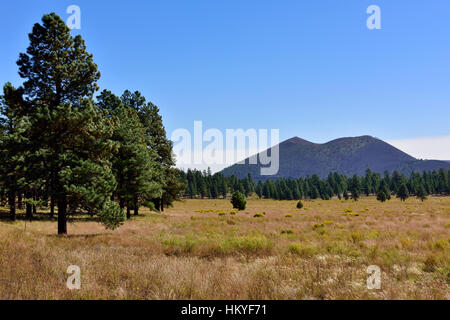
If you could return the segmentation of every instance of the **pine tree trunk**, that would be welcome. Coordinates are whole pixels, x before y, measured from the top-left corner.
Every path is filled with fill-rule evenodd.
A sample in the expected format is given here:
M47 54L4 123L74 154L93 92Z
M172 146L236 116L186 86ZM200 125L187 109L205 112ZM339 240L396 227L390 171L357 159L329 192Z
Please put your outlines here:
M137 195L134 195L134 204L133 202L134 208L134 215L137 216L139 215L139 208L138 199Z
M129 203L127 203L127 219L130 219L131 217L131 209L129 205Z
M50 205L50 217L53 218L54 216L54 211L55 205L53 197L52 197L50 201L51 202Z
M164 203L162 197L160 200L160 208L161 212L164 212Z
M21 210L23 209L23 197L22 193L19 193L18 198L18 209Z
M8 200L10 208L10 217L12 221L15 221L16 219L16 204L15 202L16 198L16 194L15 190L11 190L9 193L8 198Z
M154 205L155 209L155 210L160 211L160 204L159 199L153 199L152 201Z
M31 220L32 220L33 216L32 211L32 205L27 203L26 206L26 219Z
M26 203L26 219L30 220L31 221L33 217L33 205L32 205L28 203ZM25 193L27 194L25 195L27 199L31 199L31 195L29 193Z
M67 203L65 197L58 201L58 234L61 235L66 235L67 233Z
M33 205L33 215L36 215L37 213L37 209L36 205ZM34 197L32 198L35 200L38 198Z

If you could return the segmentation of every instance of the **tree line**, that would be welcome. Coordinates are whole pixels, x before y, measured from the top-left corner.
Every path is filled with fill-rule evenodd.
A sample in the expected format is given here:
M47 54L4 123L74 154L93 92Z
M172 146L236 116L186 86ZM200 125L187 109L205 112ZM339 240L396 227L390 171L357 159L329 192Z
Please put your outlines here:
M5 84L0 100L0 201L8 203L10 220L16 220L16 208L26 207L26 217L31 220L39 207L48 207L50 214L53 218L57 207L58 234L67 234L67 217L82 213L94 215L108 228L116 228L131 216L131 211L137 216L141 204L156 210L163 210L182 195L184 188L172 157L172 142L167 139L159 109L138 92L125 91L120 97L105 89L96 97L100 73L81 36L72 36L68 27L58 15L53 13L43 16L42 23L35 24L29 36L29 45L25 53L21 53L17 62L20 77L25 81L17 89L10 83Z
M351 198L357 201L362 195L368 196L373 195L383 202L395 195L402 200L414 195L424 201L428 195L450 195L450 171L442 170L429 172L425 171L421 173L413 172L409 177L396 171L392 173L386 172L382 175L367 169L364 177L355 176L349 177L336 172L330 173L326 179L322 179L317 175L297 179L287 178L281 178L276 180L254 181L250 174L244 179L239 179L235 176L226 177L220 173L212 174L210 168L206 171L192 170L180 173L180 179L186 186L183 197L190 198L209 198L213 199L224 198L235 192L240 192L247 197L255 193L259 198L281 200L319 199L328 200L334 197L347 199Z

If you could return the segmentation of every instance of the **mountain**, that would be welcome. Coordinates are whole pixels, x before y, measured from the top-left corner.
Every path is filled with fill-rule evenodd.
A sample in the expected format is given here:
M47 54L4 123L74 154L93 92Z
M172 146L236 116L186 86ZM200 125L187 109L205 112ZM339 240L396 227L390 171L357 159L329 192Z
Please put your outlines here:
M370 168L373 172L383 173L387 171L392 172L396 170L402 173L409 174L414 171L435 170L442 168L450 171L450 163L445 161L429 160L419 160L381 140L370 136L362 136L337 139L323 144L316 144L297 137L292 138L279 144L279 169L278 174L270 176L261 176L261 167L267 167L260 164L259 158L262 153L258 154L258 164L249 164L249 159L245 159L245 164L235 164L221 171L226 176L235 175L240 178L246 177L250 173L255 180L275 179L280 177L291 178L305 177L309 175L317 174L322 178L326 177L331 172L337 172L350 176L356 174L361 176L365 174L366 169ZM272 149L266 151L271 156Z

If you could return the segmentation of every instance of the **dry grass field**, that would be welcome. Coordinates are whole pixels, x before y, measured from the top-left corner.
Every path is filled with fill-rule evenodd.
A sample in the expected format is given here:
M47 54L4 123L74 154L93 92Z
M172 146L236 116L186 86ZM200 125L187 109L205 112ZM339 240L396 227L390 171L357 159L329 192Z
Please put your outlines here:
M408 199L404 204L396 199L382 204L371 198L363 198L358 202L334 200L328 201L304 201L305 208L298 210L294 201L248 200L247 210L233 214L229 200L187 200L161 214L145 211L115 231L107 231L98 223L84 219L77 219L68 226L69 237L56 237L56 223L45 219L25 223L22 219L14 223L0 220L0 299L450 299L450 197L433 197L423 203L415 199ZM81 267L82 289L69 291L66 286L68 265L77 265ZM369 290L365 284L369 275L365 272L370 264L381 267L381 290Z

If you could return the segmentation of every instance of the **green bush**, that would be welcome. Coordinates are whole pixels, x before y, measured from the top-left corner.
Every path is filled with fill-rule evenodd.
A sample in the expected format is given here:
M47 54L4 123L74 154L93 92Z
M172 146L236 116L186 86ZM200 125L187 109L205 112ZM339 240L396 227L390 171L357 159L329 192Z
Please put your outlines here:
M231 202L232 204L234 209L243 210L245 210L246 206L246 200L245 195L238 191L237 191L232 194Z
M290 243L288 247L288 251L292 254L301 256L306 257L310 257L314 255L316 253L315 252L314 248L302 245L301 243Z
M331 221L325 221L321 223L318 223L314 224L312 228L315 230L317 230L317 229L325 227L326 225L333 224L333 222Z
M304 206L302 201L300 199L297 204L297 208L300 209L302 209Z

